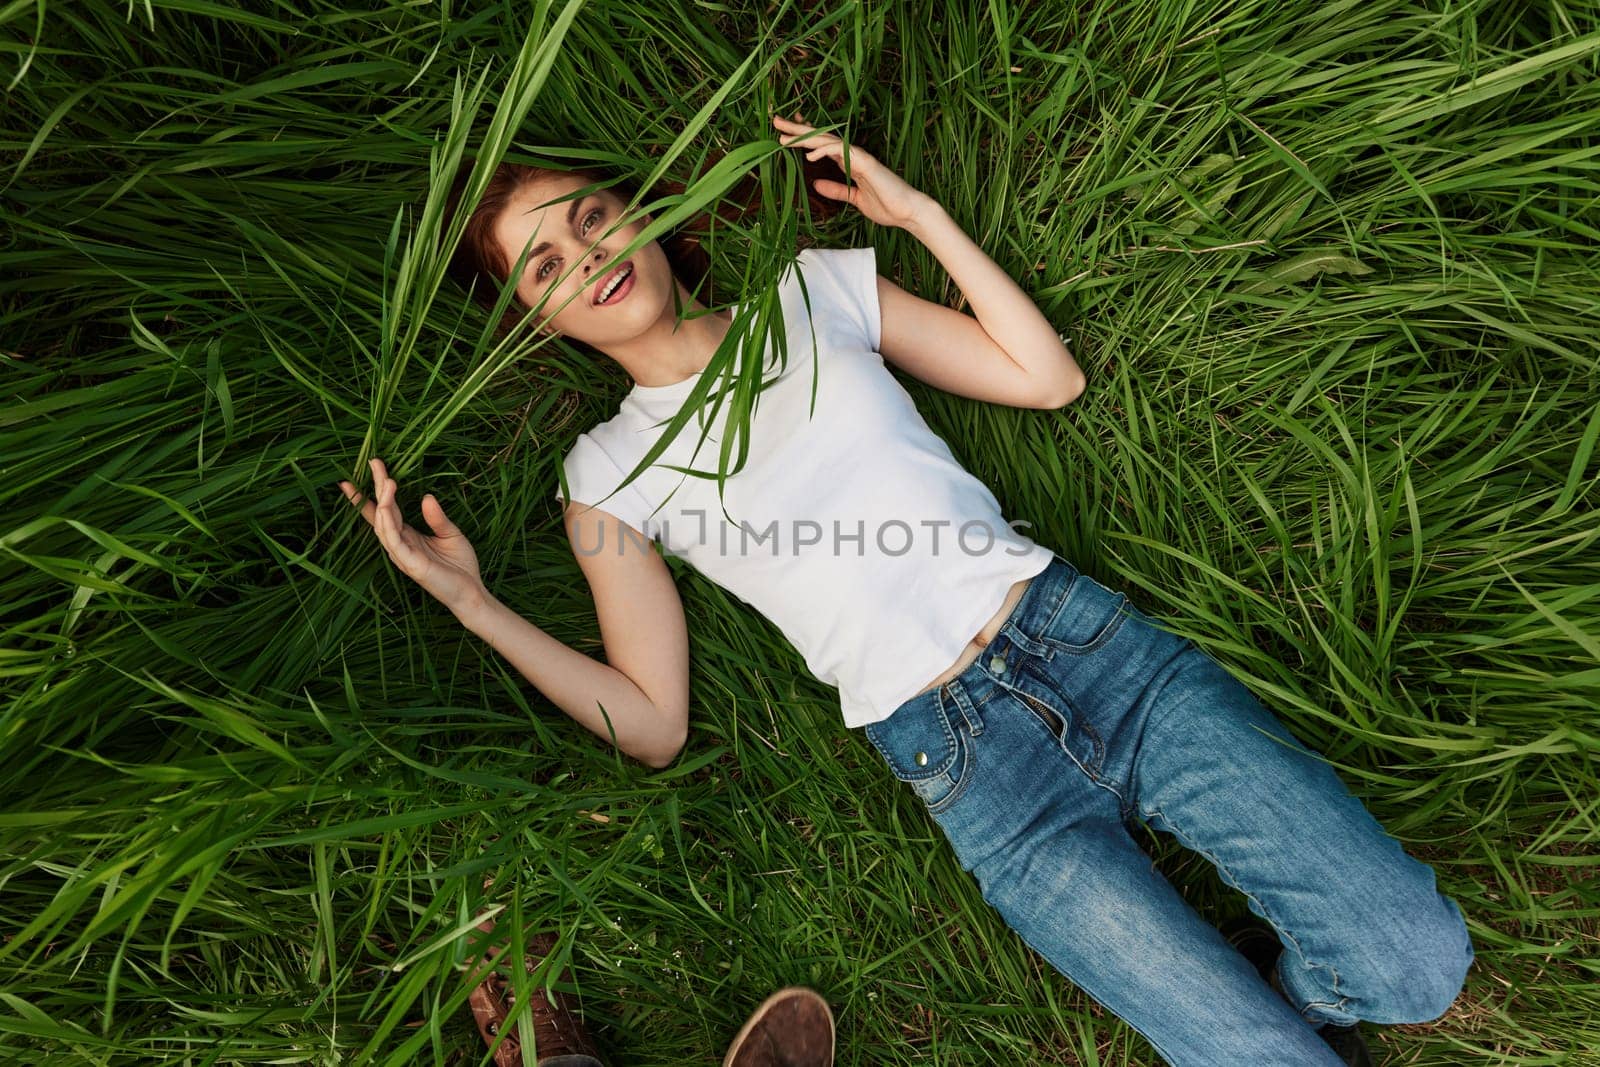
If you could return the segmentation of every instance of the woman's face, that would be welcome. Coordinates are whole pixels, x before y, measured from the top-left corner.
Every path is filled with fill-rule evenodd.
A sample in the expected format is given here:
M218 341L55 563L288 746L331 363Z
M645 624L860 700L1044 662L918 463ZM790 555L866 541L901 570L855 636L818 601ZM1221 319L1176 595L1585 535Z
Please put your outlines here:
M672 310L672 295L676 281L660 243L651 240L621 262L616 257L650 220L648 215L639 213L605 237L627 205L608 188L559 203L550 202L592 183L578 175L553 174L512 194L493 229L509 267L513 267L525 248L532 247L517 285L517 295L527 306L534 306L547 291L551 294L536 316L540 328L601 348L635 338ZM606 281L624 263L631 267L631 274L613 290L605 304L598 303Z

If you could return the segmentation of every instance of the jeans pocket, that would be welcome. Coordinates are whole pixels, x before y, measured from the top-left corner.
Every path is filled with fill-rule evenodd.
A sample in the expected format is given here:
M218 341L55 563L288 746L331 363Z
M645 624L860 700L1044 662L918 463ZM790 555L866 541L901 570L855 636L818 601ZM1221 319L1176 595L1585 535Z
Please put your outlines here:
M1056 744L1092 779L1099 779L1105 758L1105 746L1099 731L1071 697L1051 677L1052 664L1046 662L1024 664L1009 689L1011 695L1047 732Z
M1126 594L1109 588L1083 573L1077 571L1066 584L1037 639L1052 648L1070 654L1082 654L1094 651L1109 642L1130 615L1132 605Z
M943 708L921 699L897 710L889 719L866 725L864 732L898 779L909 785L934 815L946 810L964 793L975 772L975 754L972 738L964 720L953 724Z

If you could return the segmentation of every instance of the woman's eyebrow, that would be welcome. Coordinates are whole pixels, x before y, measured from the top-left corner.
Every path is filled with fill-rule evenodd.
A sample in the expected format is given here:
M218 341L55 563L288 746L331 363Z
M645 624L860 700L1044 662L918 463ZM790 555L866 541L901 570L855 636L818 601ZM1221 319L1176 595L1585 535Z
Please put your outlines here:
M569 228L575 228L574 220L580 205L589 198L588 197L576 198L569 202L569 206L566 216ZM550 241L544 241L532 249L529 255L530 259L538 256L550 247ZM530 213L538 208L534 208L524 213Z

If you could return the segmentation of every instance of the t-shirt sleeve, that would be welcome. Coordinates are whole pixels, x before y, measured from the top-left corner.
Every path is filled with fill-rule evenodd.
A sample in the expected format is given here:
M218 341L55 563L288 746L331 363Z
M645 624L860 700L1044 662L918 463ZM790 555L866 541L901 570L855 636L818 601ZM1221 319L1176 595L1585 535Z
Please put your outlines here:
M797 257L802 264L813 309L818 298L817 283L821 281L827 300L851 322L854 332L868 348L878 351L881 341L881 316L878 297L875 247L837 249L807 248Z
M653 522L649 517L654 508L638 488L638 480L614 492L627 475L590 434L582 432L563 460L562 467L572 501L593 506L619 518L651 539L656 539ZM564 503L568 500L558 484L555 499Z

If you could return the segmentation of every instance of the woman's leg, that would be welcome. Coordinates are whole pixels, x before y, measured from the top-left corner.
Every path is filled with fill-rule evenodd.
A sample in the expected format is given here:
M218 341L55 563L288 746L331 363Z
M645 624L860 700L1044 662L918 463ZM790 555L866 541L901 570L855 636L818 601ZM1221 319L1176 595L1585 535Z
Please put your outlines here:
M1027 943L1097 1001L1136 1028L1173 1067L1333 1067L1342 1061L1238 952L1175 890L1129 833L1112 798L1064 819L1054 813L1029 824L1008 847L987 854L972 867L986 898Z
M896 774L920 796L989 900L1023 938L1069 978L1140 1032L1174 1067L1258 1064L1333 1065L1339 1061L1311 1027L1325 1021L1431 1019L1444 1011L1473 955L1458 907L1434 890L1431 870L1403 853L1323 763L1297 745L1248 692L1190 642L1158 628L1127 601L1059 558L1033 582L1013 615L975 663L941 689L915 697L865 732ZM1203 852L1279 932L1287 948L1279 967L1293 1007L1163 879L1126 831L1140 816Z
M867 727L867 735L899 776L921 797L990 902L1022 939L1083 990L1138 1031L1173 1067L1339 1067L1340 1059L1232 946L1182 899L1129 834L1119 797L1094 779L1096 743L1092 735L1069 722L1064 741L1049 709L1028 704L1040 688L1027 682L1029 697L977 677L991 669L984 664L925 698L914 698L884 722ZM1001 638L1006 675L1014 679L1026 654Z
M1123 819L1142 818L1213 861L1225 881L1246 895L1250 909L1274 925L1285 948L1276 970L1286 994L1308 1023L1417 1022L1438 1018L1456 997L1474 954L1463 916L1457 904L1438 892L1432 868L1408 855L1349 791L1333 769L1303 746L1243 685L1194 643L1166 631L1118 593L1079 573L1057 585L1049 608L1035 609L1031 643L1046 696L1097 738L1096 781L1119 797Z
M1433 868L1407 854L1352 794L1331 767L1308 750L1235 678L1197 646L1187 645L1145 692L1142 730L1129 738L1123 793L1137 815L1212 861L1225 881L1245 894L1250 909L1274 925L1286 949L1276 965L1279 981L1298 1010L1311 1023L1410 1023L1434 1020L1447 1010L1460 990L1474 954L1460 907L1438 891ZM1136 642L1150 625L1137 615L1122 630Z

